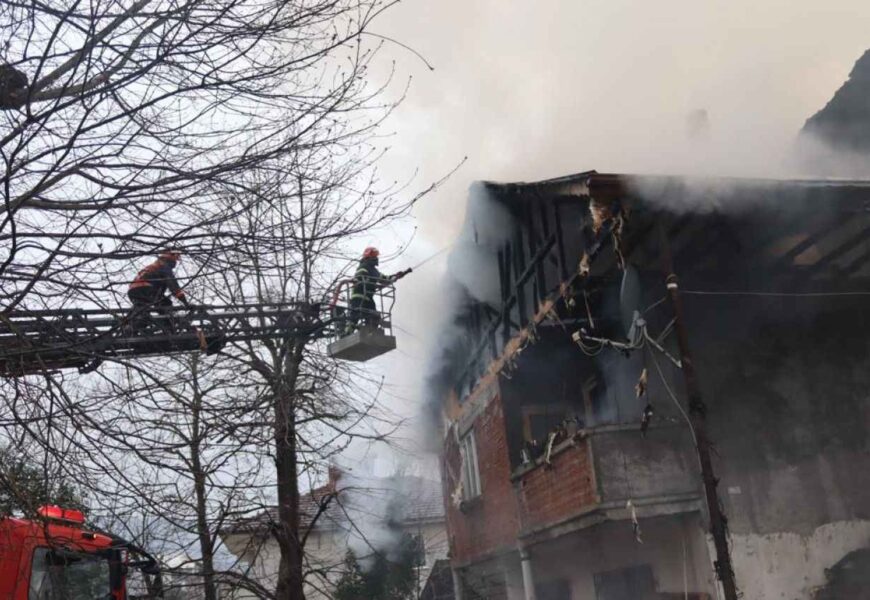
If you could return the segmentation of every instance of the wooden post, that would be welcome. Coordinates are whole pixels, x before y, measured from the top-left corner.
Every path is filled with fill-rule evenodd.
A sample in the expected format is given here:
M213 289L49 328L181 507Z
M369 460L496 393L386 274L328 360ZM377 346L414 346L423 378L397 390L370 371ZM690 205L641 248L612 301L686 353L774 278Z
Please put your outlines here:
M726 519L720 506L717 489L718 480L715 476L710 451L710 442L706 426L706 417L707 407L703 400L696 371L690 351L679 288L678 278L674 272L673 262L666 227L660 224L662 258L668 296L674 313L674 329L677 339L688 401L690 425L693 431L699 461L711 531L716 552L715 570L723 588L725 600L739 600L730 555L725 525Z

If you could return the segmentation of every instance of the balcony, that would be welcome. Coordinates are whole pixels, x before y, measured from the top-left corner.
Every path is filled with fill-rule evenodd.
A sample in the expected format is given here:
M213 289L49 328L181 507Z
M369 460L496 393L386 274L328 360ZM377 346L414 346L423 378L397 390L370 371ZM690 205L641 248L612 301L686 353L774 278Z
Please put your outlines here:
M552 448L548 463L545 455L515 469L512 478L517 494L521 538L532 543L556 537L606 521L632 518L632 511L627 506L629 499L638 518L659 516L699 510L701 506L700 483L690 432L684 424L667 424L648 429L645 437L636 425L611 425L582 430Z

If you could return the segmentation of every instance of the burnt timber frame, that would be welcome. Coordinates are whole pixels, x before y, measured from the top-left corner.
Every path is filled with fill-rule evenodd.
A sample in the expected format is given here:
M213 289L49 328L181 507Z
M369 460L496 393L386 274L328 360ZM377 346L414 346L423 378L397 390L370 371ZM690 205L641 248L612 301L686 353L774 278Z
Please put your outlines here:
M509 341L530 323L530 315L534 315L551 294L558 292L561 284L577 266L568 264L565 242L566 234L562 217L566 204L577 199L560 198L536 203L522 203L514 213L515 227L512 236L496 251L500 285L500 311L481 303L473 303L468 323L474 345L469 355L467 366L456 382L457 391L461 398L472 390L490 362L498 358Z
M870 262L870 181L806 180L789 181L708 179L698 181L712 188L711 206L695 211L688 205L677 211L667 209L669 198L697 194L683 178L602 174L591 171L535 183L500 184L485 183L488 192L514 216L514 230L496 253L500 285L500 310L475 302L470 308L465 367L453 382L460 400L471 393L492 362L501 359L507 344L526 328L545 325L533 323L533 317L548 298L555 301L554 310L562 323L585 324L585 310L570 311L569 302L582 303L584 294L602 283L600 277L615 267L614 249L608 223L596 236L591 233L590 201L620 204L627 224L617 248L627 261L644 263L653 271L660 265L657 223L665 216L677 273L687 282L697 281L699 274L728 267L716 263L714 251L725 248L759 257L761 267L778 274L771 291L812 292L842 285ZM732 200L738 205L739 218L751 221L752 213L744 204L769 212L785 205L795 209L778 217L783 230L761 231L757 239L737 239L734 227L725 226L731 217L719 209ZM815 262L803 268L795 268L795 259L818 245L825 236L843 238ZM805 234L776 258L761 259L763 252L784 235L784 230ZM580 276L576 268L585 250L593 270L589 276ZM849 222L862 219L857 230L847 231Z

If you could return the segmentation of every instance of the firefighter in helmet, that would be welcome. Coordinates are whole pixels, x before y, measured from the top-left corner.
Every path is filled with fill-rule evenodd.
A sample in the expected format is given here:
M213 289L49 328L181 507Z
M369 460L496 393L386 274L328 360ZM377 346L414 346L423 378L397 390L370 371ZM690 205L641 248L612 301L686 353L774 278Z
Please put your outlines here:
M384 275L378 270L379 252L376 247L366 247L352 281L348 330L352 332L360 321L371 326L377 326L380 322L380 317L374 299L374 295L379 288L394 281L394 277Z
M133 304L134 310L138 315L145 316L153 309L162 316L169 316L172 302L166 291L170 291L184 306L190 306L184 291L179 285L174 274L174 269L181 257L181 252L176 249L166 249L159 254L157 260L139 271L136 277L128 289L128 296Z

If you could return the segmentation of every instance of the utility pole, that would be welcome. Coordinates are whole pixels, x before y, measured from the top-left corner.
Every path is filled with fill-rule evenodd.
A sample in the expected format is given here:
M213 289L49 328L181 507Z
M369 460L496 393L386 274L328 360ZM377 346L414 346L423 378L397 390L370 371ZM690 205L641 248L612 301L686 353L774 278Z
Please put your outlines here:
M674 330L677 338L689 407L689 417L694 436L704 489L705 497L716 554L715 571L722 584L725 600L739 600L731 561L726 532L726 519L721 508L717 491L718 481L714 473L710 450L710 442L706 426L706 417L707 407L703 400L689 346L677 276L674 272L673 261L666 228L660 221L661 245L664 271L668 296L674 313Z

